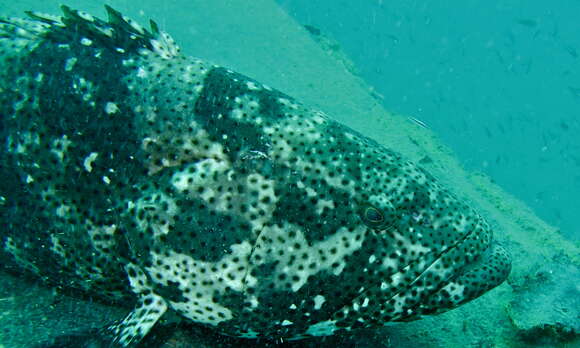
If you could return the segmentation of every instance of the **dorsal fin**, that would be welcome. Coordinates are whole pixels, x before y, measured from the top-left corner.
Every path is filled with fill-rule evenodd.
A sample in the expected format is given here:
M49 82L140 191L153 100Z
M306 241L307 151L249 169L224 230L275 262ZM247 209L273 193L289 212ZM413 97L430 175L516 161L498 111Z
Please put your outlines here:
M42 33L46 31L49 26L46 22L42 21L32 21L20 18L0 18L0 39L20 39L33 40L39 37Z
M179 55L179 48L168 34L160 30L155 22L150 21L151 29L149 30L109 6L105 6L108 14L108 21L95 17L88 13L62 5L63 16L59 17L31 11L25 13L38 24L42 23L43 30L35 32L40 36L63 43L72 40L82 40L83 44L97 43L115 50L120 53L137 53L145 55L154 52L166 59L170 59Z
M60 17L53 15L31 11L25 11L28 17L46 24L53 25L62 24Z

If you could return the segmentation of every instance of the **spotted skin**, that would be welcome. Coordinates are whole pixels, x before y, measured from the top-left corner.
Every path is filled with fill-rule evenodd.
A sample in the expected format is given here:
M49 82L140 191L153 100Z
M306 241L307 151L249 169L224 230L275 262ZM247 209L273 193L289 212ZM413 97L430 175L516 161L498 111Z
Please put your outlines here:
M30 19L5 19L0 21L0 133L3 140L0 161L0 237L3 263L30 271L57 285L136 307L127 317L102 331L112 345L130 346L138 342L167 310L231 336L299 338L330 334L356 328L380 327L390 322L411 320L446 311L476 298L501 283L509 273L511 261L503 249L494 243L489 225L479 214L440 185L430 174L385 147L284 94L236 72L182 55L172 39L152 22L148 30L108 7L108 22L63 6L62 17L29 12Z

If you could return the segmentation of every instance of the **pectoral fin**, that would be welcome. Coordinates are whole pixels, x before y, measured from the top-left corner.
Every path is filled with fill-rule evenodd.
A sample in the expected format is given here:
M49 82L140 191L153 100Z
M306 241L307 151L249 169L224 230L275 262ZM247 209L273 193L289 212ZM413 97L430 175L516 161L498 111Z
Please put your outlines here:
M51 342L38 345L34 348L123 348L134 347L143 339L165 312L167 310L167 306L165 302L160 296L151 293L144 296L139 300L135 309L128 314L123 320L116 322L101 329L93 329L85 332L69 335L60 336Z

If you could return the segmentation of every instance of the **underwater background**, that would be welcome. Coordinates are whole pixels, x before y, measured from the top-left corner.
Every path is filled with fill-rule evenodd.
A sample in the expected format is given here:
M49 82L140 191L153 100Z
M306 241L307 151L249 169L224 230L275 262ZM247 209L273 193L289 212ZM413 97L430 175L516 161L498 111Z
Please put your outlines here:
M346 337L319 338L311 342L258 343L265 346L452 347L577 347L580 325L579 216L580 202L580 27L577 20L580 2L571 0L554 3L535 1L413 1L253 0L95 1L65 1L70 6L104 17L105 3L144 24L151 18L174 37L185 53L227 66L290 94L415 160L461 195L470 198L499 227L496 236L513 255L514 269L508 282L474 302L441 316ZM0 348L23 347L76 330L98 326L123 316L125 310L62 296L38 284L2 274L0 278ZM205 330L175 338L176 345L196 347L256 346L247 342L219 337ZM0 0L0 16L21 16L25 9L58 14L61 0L11 1Z
M278 0L281 6L301 23L311 26L312 30L332 37L352 60L357 73L378 93L389 111L414 117L423 122L451 147L468 169L484 172L505 189L525 201L543 219L560 228L567 237L578 240L580 236L578 218L580 198L580 41L577 15L580 11L580 2L571 0L554 2L534 1L417 1L395 0L339 1Z

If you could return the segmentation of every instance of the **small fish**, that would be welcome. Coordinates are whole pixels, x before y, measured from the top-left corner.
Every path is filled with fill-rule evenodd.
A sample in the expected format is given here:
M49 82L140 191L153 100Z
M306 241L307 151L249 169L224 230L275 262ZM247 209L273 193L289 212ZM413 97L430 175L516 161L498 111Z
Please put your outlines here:
M511 269L509 255L493 241L492 230L484 218L442 186L433 176L389 149L276 90L229 69L183 55L171 37L152 22L147 29L108 6L108 21L64 6L62 17L28 12L30 19L0 19L0 135L3 141L0 150L0 262L38 275L56 287L71 289L132 308L124 319L82 337L84 346L134 347L168 311L227 335L251 338L294 339L333 334L359 328L372 328L444 312L476 298L503 282Z
M397 44L400 41L398 37L392 34L386 34L385 36L390 39L393 43Z
M320 36L322 33L320 29L314 26L310 25L304 25L304 28L311 34L315 36Z
M573 96L576 97L580 97L580 88L578 87L576 87L568 86L568 89Z
M429 129L429 128L426 123L414 117L410 116L409 115L408 120L412 122L420 127L427 129Z
M574 58L578 58L578 54L577 49L573 46L569 45L565 45L564 48L569 55Z
M538 24L536 20L530 19L519 19L515 22L523 26L525 26L531 28L535 28L537 25Z

